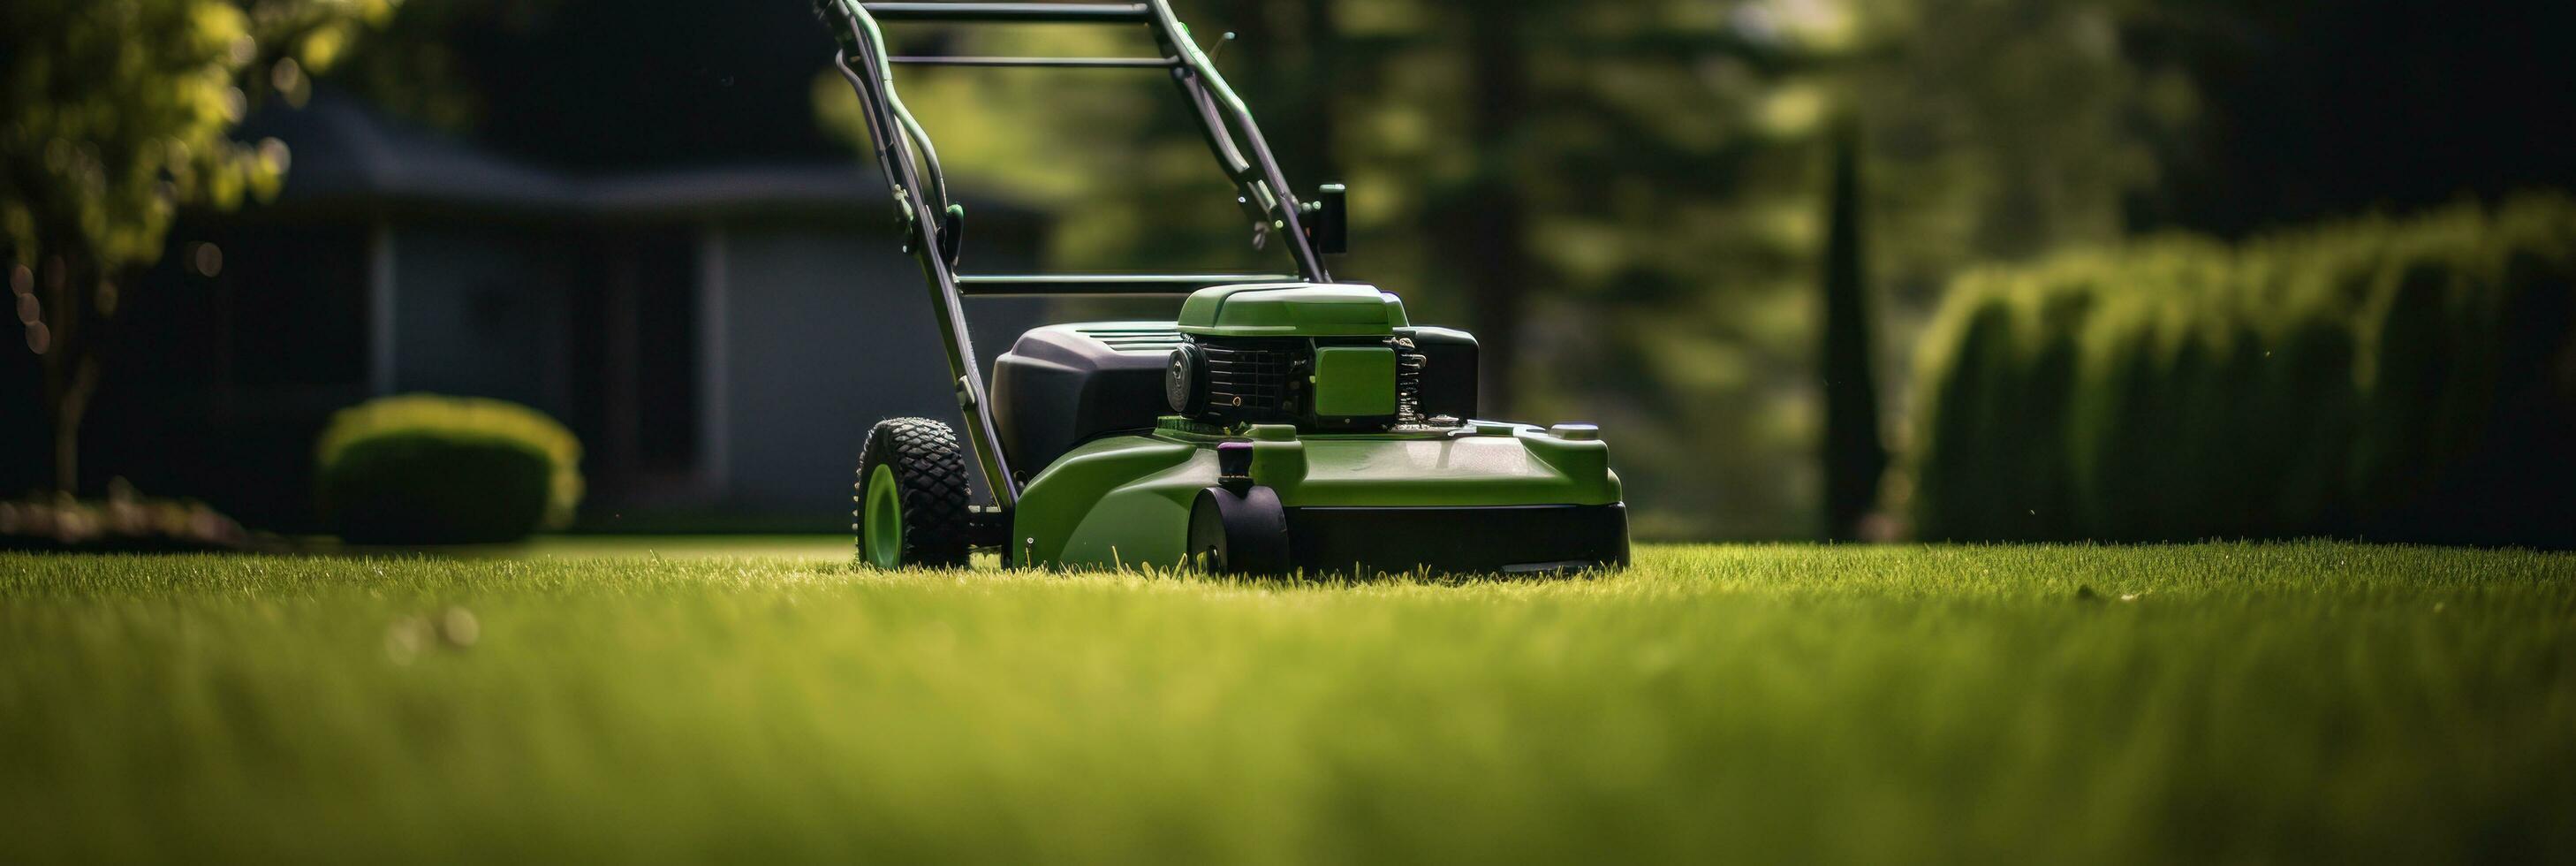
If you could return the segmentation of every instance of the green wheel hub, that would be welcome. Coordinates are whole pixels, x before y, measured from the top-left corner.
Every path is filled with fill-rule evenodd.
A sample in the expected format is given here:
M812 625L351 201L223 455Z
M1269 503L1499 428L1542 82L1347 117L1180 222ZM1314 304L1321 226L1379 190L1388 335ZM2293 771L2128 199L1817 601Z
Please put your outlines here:
M882 464L875 467L867 479L862 526L864 551L869 561L879 568L892 569L902 567L903 519L900 496L891 467Z

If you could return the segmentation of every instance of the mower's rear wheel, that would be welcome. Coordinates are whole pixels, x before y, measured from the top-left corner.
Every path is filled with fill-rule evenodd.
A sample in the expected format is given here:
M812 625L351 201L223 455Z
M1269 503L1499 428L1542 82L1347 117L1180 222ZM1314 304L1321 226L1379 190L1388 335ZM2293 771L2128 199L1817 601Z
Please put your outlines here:
M952 567L967 565L970 545L970 498L968 474L955 432L941 422L920 418L900 418L883 421L872 428L863 447L854 490L854 527L860 563L885 568L913 566Z

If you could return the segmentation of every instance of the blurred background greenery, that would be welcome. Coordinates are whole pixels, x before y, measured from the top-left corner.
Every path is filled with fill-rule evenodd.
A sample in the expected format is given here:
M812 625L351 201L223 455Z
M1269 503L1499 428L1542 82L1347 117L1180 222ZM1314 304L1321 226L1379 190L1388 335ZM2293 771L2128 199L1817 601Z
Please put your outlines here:
M2566 406L2576 395L2564 204L2513 194L2576 187L2576 56L2555 43L2576 24L2568 6L2469 11L2431 0L1181 0L1176 4L1261 119L1292 180L1350 184L1354 247L1335 272L1403 293L1420 321L1466 326L1484 341L1488 415L1604 424L1645 538L2150 538L2321 533L2556 543L2567 495L2532 486L2495 511L2521 518L2429 517L2523 465L2576 465ZM99 306L160 255L173 209L230 207L288 164L284 153L225 137L250 101L302 102L325 67L324 87L492 150L579 174L735 159L855 158L863 137L848 89L825 69L829 44L800 3L561 0L30 2L9 5L4 207L21 298L84 283ZM1051 216L1041 263L1062 270L1229 268L1261 262L1167 84L1120 72L906 69L899 82L955 175ZM1151 50L1142 35L1058 27L898 29L896 53L1129 55ZM75 341L49 301L21 304L56 429L82 375L38 343ZM14 443L47 429L21 401L8 409ZM2439 432L2324 418L2450 418ZM243 169L202 174L135 140ZM2304 469L2245 446L2338 455ZM184 123L144 122L175 93ZM110 467L56 482L67 489L103 484ZM2108 346L2155 342L2133 361ZM2404 226L2368 215L2432 213ZM2473 363L2440 346L2492 350ZM2399 389L2390 368L2423 371Z

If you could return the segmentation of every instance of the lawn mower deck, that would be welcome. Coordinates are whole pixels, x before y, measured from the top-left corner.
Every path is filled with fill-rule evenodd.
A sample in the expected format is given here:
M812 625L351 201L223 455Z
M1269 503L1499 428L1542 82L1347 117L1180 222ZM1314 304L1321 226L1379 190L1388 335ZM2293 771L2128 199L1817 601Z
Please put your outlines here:
M1592 425L1538 426L1477 420L1477 341L1463 331L1412 324L1396 295L1331 277L1323 257L1343 247L1343 190L1329 184L1305 202L1291 192L1250 115L1163 0L1128 3L877 3L819 0L817 6L841 43L838 65L858 93L879 159L902 215L906 249L923 265L965 422L965 443L943 422L909 417L879 423L862 448L853 515L862 561L882 567L961 565L980 548L1017 567L1196 567L1220 573L1549 572L1625 566L1629 549L1620 482ZM957 273L965 209L950 200L932 143L898 98L888 70L899 63L987 66L1132 67L1165 71L1190 106L1263 247L1274 241L1293 260L1294 274L980 275ZM878 21L1142 24L1161 56L1129 58L889 57ZM998 361L989 384L977 366L961 300L971 295L1185 295L1174 320L1067 323L1028 331ZM970 456L983 471L993 505L975 506L966 465Z

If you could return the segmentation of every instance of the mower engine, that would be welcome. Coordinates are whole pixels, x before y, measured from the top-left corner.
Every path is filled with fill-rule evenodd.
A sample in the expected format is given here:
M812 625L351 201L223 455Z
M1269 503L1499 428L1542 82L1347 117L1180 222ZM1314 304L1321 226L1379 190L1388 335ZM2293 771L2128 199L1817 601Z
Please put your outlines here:
M1243 424L1288 424L1309 432L1373 432L1405 427L1456 427L1475 414L1477 345L1472 337L1461 331L1429 327L1404 329L1396 336L1381 338L1242 337L1183 335L1184 344L1171 352L1165 368L1165 397L1174 415L1223 428Z
M1476 414L1476 343L1470 335L1452 329L1409 326L1395 297L1361 285L1253 285L1209 289L1190 298L1176 326L1183 342L1169 354L1164 373L1165 399L1174 415L1218 427L1252 424L1288 424L1303 432L1362 433L1406 427L1454 427Z

